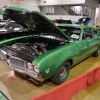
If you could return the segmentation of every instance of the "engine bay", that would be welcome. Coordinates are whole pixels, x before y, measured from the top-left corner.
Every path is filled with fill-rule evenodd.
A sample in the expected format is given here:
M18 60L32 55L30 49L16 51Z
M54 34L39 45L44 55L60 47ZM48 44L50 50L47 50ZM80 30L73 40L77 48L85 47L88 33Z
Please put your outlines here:
M8 55L11 56L17 57L29 62L31 62L37 57L41 55L46 52L48 52L48 50L51 50L66 43L67 42L62 41L62 40L57 38L57 39L51 37L47 38L49 37L45 37L41 36L42 37L28 37L28 41L24 43L19 43L21 42L13 44L9 46L5 46L2 48L1 49L5 51L5 53L6 51Z

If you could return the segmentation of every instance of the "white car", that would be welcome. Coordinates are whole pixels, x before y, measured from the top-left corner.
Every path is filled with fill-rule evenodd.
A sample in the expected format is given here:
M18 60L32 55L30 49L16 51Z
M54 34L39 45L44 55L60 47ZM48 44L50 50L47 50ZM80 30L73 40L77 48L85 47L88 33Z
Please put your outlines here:
M0 28L5 26L6 23L4 19L0 19Z
M24 27L14 21L11 21L7 22L5 26L2 28L0 28L0 33L4 33L15 32L20 32L24 31Z

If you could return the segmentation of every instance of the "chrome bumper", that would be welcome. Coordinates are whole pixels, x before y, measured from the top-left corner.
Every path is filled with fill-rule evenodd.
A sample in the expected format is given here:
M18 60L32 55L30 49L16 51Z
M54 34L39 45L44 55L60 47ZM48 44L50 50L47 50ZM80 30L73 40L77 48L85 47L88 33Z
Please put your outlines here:
M27 75L36 80L42 82L45 80L43 79L41 74L38 74L37 77L33 77L35 76L31 74L26 72L26 71L15 68L14 69L14 70L24 75Z
M42 82L44 81L44 78L42 78L42 75L38 73L37 73L33 70L28 69L27 66L27 62L19 58L10 56L3 52L2 51L1 49L0 52L0 56L2 60L6 65L7 66L22 74L25 75L27 75L36 80Z

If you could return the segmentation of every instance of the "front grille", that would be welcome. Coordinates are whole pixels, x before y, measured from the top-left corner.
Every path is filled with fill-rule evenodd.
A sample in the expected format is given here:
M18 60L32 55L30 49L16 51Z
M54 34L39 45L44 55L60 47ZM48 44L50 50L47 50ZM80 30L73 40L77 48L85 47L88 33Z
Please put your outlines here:
M14 57L10 57L10 65L14 67L16 67L21 69L25 69L26 67L26 62L18 58Z
M7 55L5 51L1 50L0 51L0 58L3 58L1 59L6 60L7 59Z

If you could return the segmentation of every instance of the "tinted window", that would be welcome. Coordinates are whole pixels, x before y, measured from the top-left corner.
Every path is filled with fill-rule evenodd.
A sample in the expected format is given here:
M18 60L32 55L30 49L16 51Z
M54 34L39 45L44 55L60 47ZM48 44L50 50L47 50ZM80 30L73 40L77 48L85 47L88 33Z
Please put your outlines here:
M96 37L97 35L97 31L92 29L93 37Z

